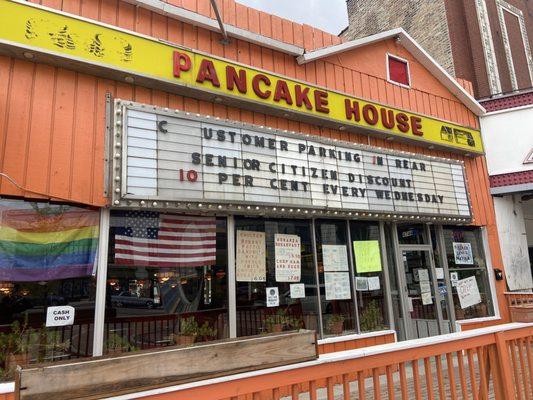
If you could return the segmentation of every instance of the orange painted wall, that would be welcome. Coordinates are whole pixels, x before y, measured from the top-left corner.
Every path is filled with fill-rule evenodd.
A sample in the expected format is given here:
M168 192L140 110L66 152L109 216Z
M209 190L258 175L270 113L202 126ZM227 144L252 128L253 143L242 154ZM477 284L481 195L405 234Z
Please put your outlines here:
M50 198L97 206L109 204L104 195L104 160L105 94L109 93L114 97L269 126L382 147L462 160L465 164L474 217L473 224L488 227L494 266L502 266L492 201L489 191L487 168L484 157L468 158L444 151L435 151L409 144L394 143L360 134L353 134L197 100L146 88L26 61L0 57L0 171L7 174L26 190L21 190L5 179L0 179L0 194L33 198ZM303 65L298 65L294 57L239 40L232 40L229 45L222 46L219 34L189 25L119 0L33 0L33 2L118 26L250 65L394 106L477 128L477 118L439 83L400 46L391 40L343 54ZM223 0L223 14L226 22L271 37L311 49L338 43L341 39L306 25L301 25L236 4L233 0ZM413 78L413 89L408 90L386 82L384 73L385 55L387 51L409 59ZM207 0L167 0L169 2L206 15L212 14ZM497 283L501 304L505 304L503 296L505 285L501 280Z
M321 354L336 352L361 348L390 343L395 343L395 338L393 333L385 335L377 336L351 340L341 341L332 343L320 344L318 346L318 353Z

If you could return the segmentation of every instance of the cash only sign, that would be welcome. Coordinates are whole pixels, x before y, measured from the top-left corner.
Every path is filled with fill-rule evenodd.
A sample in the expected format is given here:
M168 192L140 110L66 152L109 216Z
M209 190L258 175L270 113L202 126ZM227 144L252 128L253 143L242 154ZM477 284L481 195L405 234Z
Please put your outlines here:
M278 115L289 115L296 119L318 122L331 127L362 131L387 138L391 137L463 153L478 154L484 153L481 138L478 130L369 101L346 94L235 62L184 48L153 38L20 1L0 0L0 53L23 55L29 51L45 56L47 62L120 79L130 76L137 83L207 100L227 100L228 104Z

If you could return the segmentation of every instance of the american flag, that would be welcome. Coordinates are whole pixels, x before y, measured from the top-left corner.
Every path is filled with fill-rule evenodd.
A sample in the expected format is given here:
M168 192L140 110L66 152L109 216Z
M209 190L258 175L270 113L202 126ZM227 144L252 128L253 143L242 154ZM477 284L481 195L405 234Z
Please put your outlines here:
M216 217L205 217L187 216L139 211L127 211L120 216L116 215L115 234L115 264L120 264L159 267L191 267L213 265L216 261Z

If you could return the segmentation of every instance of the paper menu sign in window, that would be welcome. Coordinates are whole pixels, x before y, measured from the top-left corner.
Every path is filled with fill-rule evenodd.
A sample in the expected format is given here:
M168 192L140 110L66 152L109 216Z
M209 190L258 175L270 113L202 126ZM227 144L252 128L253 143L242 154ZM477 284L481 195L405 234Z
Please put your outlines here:
M240 282L266 282L266 277L265 232L245 231L237 230L236 257L236 280Z
M429 281L423 281L421 280L419 284L420 284L420 292L423 293L429 293L431 292L431 288L430 283Z
M418 269L416 273L419 281L429 281L429 273L427 269Z
M368 277L368 289L369 291L378 290L380 289L380 277L378 276L371 276L373 277Z
M294 284L290 284L290 298L292 299L301 298L305 298L305 284L301 283L298 283Z
M479 290L475 276L470 276L470 277L463 279L457 281L457 292L459 299L461 308L464 309L471 306L481 303L481 299L480 295Z
M275 278L277 282L299 282L301 278L301 241L299 236L286 234L275 234L274 238L275 248Z
M375 240L370 240L368 241L354 241L353 246L355 258L356 270L359 273L376 272L380 272L382 269L379 241Z
M453 242L453 247L455 262L455 264L472 265L474 264L472 250L470 243Z
M347 251L345 245L322 245L322 250L324 271L349 271L348 262Z
M427 293L422 293L421 296L422 304L424 305L428 305L433 304L432 294L429 292L425 292Z
M336 300L351 299L350 281L349 272L324 272L325 292L326 300Z

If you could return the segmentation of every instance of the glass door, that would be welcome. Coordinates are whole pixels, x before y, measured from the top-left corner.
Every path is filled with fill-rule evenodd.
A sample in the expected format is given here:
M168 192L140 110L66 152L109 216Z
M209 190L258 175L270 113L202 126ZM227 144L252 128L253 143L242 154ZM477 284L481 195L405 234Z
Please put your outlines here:
M423 338L436 335L443 333L442 310L438 306L440 303L440 296L438 292L432 250L425 248L411 248L407 249L403 248L401 252L402 261L401 265L403 270L401 272L404 278L403 292L405 316L405 337L409 339Z

